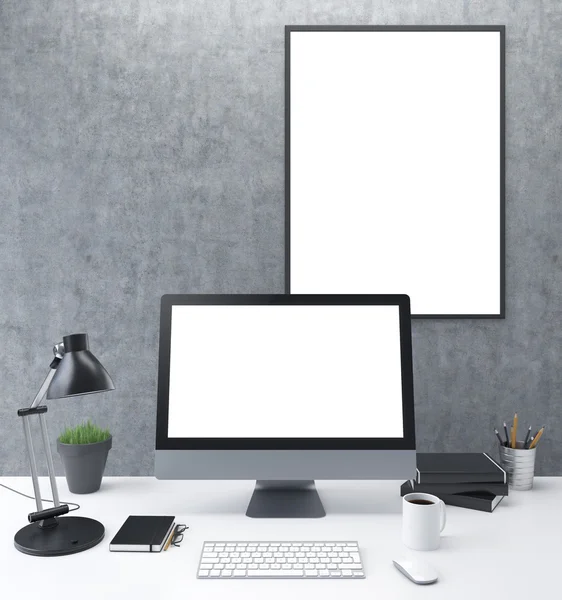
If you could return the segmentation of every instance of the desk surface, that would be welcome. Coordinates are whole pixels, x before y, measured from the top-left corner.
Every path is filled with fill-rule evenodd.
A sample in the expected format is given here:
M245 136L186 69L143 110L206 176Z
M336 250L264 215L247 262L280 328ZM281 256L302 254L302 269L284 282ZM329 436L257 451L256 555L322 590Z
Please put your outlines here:
M403 547L400 540L401 518L400 482L318 482L318 488L329 516L316 520L256 520L245 517L244 513L253 488L253 482L211 482L159 481L153 478L105 478L100 491L91 495L78 496L69 493L64 478L58 478L61 499L80 503L82 508L75 514L99 519L106 526L106 537L100 545L83 553L58 558L37 558L18 553L13 546L14 533L27 523L26 515L34 509L34 502L0 487L0 569L3 597L31 598L32 590L45 600L59 600L64 597L86 600L181 598L249 598L266 597L271 600L291 597L353 598L442 599L506 598L551 597L552 591L560 589L560 542L562 535L562 478L536 478L534 491L514 492L491 514L447 506L448 520L440 550L432 552L412 552ZM202 541L213 540L355 540L359 542L367 576L366 580L265 580L201 581L195 577ZM174 514L191 527L181 547L157 554L131 553L109 553L108 543L129 514ZM391 562L392 557L405 554L418 555L438 570L441 580L433 586L416 586L397 572ZM32 491L30 478L4 477L0 482L27 493ZM41 477L42 496L49 499L48 481Z

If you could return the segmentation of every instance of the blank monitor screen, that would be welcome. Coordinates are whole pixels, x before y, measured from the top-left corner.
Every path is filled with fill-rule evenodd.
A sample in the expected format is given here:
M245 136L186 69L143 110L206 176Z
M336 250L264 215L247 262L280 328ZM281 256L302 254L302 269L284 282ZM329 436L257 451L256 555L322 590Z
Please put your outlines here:
M290 27L287 33L286 94L287 240L286 291L291 293L364 294L405 293L411 297L412 316L501 316L503 311L503 52L503 27L402 27L317 27Z
M171 309L167 438L404 438L401 364L400 308L395 305L174 305Z

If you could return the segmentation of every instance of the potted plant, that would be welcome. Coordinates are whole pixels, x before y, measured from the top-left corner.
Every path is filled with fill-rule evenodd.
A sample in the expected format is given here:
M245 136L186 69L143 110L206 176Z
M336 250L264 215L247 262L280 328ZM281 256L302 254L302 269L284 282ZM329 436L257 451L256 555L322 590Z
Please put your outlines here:
M73 428L67 427L57 440L57 449L62 461L69 489L71 493L82 494L91 493L99 490L103 475L109 450L112 446L112 437L108 429L101 429L89 420Z

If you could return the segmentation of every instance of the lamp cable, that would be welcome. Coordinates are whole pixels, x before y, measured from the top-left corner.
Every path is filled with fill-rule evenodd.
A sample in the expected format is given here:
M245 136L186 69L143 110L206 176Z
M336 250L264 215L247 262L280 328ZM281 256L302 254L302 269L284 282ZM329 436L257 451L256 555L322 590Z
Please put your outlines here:
M0 487L2 487L6 489L22 496L30 499L35 500L35 497L21 492L10 487L4 484L0 483ZM75 508L69 509L69 513L77 510L81 507L79 504L72 502L67 502L61 501L61 504L63 504L75 506ZM53 502L53 499L45 499L41 498L41 502Z

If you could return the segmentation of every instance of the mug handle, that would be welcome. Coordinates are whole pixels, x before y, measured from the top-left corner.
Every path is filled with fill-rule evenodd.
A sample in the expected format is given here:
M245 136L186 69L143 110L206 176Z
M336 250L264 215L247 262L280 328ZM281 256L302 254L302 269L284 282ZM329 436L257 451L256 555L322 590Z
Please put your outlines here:
M445 504L441 499L440 502L440 531L441 533L444 529L446 525L446 511Z

